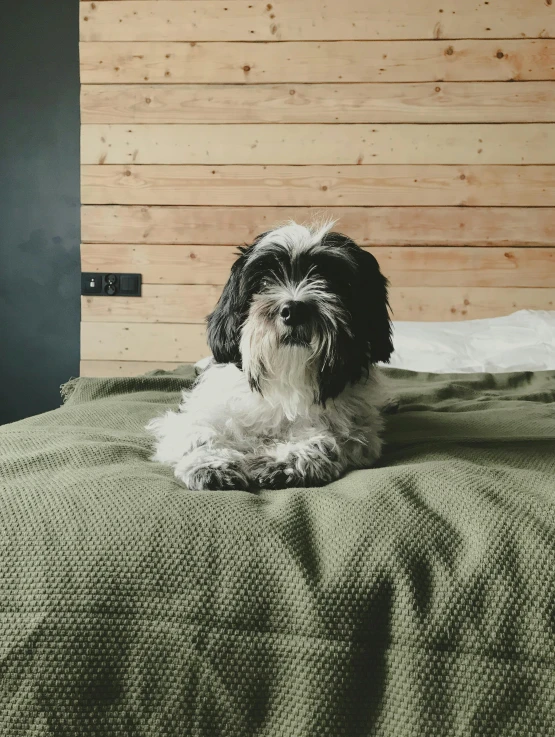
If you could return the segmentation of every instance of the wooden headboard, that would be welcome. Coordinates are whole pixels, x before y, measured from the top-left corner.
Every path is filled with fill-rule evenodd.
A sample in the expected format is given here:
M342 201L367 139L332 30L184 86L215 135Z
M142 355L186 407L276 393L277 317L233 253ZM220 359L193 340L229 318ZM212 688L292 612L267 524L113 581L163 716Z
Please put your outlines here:
M555 39L555 6L548 0L492 0L469 5L458 0L163 0L100 0L81 2L82 156L82 271L142 273L142 298L83 297L82 307L82 374L130 374L198 359L206 353L203 320L216 301L234 258L234 247L249 241L260 231L291 218L303 221L324 212L340 219L337 227L374 252L392 284L392 306L396 320L454 320L500 315L522 308L555 309Z

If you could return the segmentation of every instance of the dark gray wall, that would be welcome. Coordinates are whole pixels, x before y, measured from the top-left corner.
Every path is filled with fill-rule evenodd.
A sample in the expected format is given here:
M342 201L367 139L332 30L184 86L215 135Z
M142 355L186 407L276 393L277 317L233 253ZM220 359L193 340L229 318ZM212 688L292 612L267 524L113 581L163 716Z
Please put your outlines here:
M79 342L79 91L78 68L78 0L16 0L3 3L0 15L0 48L2 52L2 67L0 71L0 425L55 408L60 404L59 385L78 372Z

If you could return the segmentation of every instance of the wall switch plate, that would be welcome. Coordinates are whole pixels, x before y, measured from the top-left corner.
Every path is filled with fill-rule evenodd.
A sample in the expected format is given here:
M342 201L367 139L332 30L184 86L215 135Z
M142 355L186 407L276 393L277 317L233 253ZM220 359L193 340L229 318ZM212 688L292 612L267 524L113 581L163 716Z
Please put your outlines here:
M81 294L84 296L110 296L141 297L142 278L142 274L104 273L82 273L81 278Z

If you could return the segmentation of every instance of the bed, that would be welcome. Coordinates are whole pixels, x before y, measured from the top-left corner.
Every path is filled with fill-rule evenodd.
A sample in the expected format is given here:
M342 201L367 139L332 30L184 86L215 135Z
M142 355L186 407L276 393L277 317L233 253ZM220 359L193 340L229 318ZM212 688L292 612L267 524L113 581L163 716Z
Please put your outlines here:
M0 428L0 646L1 650L0 733L6 737L78 735L244 737L456 735L550 735L555 719L555 366L553 356L555 313L529 313L474 325L473 335L489 334L489 345L513 330L515 358L528 365L502 373L472 372L474 342L460 340L465 327L450 326L451 343L437 327L412 324L421 334L420 347L433 344L438 371L453 366L456 345L469 373L429 373L398 368L382 368L392 394L387 417L386 451L377 468L352 473L325 488L266 492L189 492L172 477L171 470L149 461L150 441L143 428L153 414L178 403L180 390L195 378L192 366L135 377L74 379L64 385L61 409ZM396 363L410 347L410 335L401 323ZM543 360L545 371L530 371L530 362ZM414 364L428 360L412 351Z

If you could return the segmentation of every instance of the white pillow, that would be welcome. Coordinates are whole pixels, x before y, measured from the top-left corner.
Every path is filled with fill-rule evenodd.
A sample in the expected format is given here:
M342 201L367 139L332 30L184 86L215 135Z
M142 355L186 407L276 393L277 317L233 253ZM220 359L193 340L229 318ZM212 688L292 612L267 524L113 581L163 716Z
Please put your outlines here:
M389 365L398 368L438 373L453 372L505 372L523 370L555 370L555 311L522 310L507 316L485 319L443 323L417 322L398 322L394 324L394 340L395 350Z
M388 365L398 368L437 373L508 372L522 370L555 370L555 311L522 310L511 315L501 317L457 322L394 322L394 339L395 351ZM207 356L196 364L197 374L205 369L213 359Z

